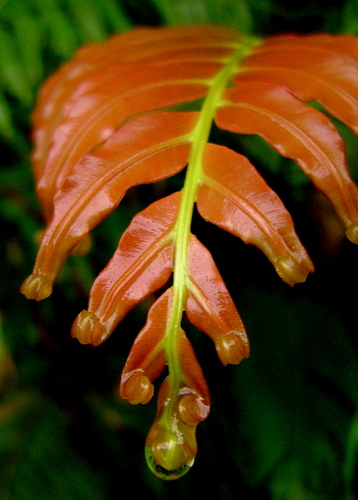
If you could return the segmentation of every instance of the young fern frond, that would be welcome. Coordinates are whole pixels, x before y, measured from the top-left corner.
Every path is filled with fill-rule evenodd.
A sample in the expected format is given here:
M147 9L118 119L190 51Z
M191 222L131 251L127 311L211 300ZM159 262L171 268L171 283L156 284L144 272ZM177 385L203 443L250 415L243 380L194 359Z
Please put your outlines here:
M43 300L51 294L53 284L67 258L88 236L89 232L116 208L130 187L167 178L187 168L183 189L155 202L136 216L123 234L115 254L93 284L88 310L82 311L74 322L72 333L81 343L99 345L111 334L123 317L145 297L162 288L173 274L173 282L149 310L147 322L135 341L122 374L120 393L132 403L147 403L154 394L153 382L168 366L168 374L159 391L157 416L146 441L146 459L154 473L166 479L174 479L184 474L193 463L197 449L195 435L196 425L208 416L210 405L209 390L190 343L182 329L182 317L184 310L189 321L213 340L222 364L236 364L249 355L249 344L243 324L210 253L190 231L195 203L203 218L261 249L272 263L280 277L290 285L304 281L314 267L295 232L291 216L248 159L223 145L209 143L209 134L214 123L221 129L239 134L260 134L278 153L295 161L330 201L353 243L358 243L358 191L347 170L343 141L328 117L303 102L317 100L333 115L358 133L358 40L347 36L279 36L264 40L243 37L225 28L203 26L180 28L140 29L114 37L101 46L93 44L80 50L76 57L49 79L42 89L34 117L35 134L34 168L38 192L48 224L40 246L33 273L23 284L21 290L28 298ZM202 102L200 111L170 111L171 106L198 100Z

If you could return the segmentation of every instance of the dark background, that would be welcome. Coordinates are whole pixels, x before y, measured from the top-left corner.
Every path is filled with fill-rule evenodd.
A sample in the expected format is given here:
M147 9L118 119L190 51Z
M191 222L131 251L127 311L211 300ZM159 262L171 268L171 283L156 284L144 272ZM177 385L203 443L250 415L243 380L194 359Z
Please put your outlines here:
M120 373L133 340L145 321L147 302L131 312L111 337L101 347L82 346L69 336L70 327L78 312L86 307L90 284L110 257L124 228L137 211L151 202L158 191L151 185L130 190L121 207L94 231L94 248L86 258L70 258L56 285L51 298L39 304L26 300L17 290L31 271L37 248L35 236L44 224L35 194L30 163L30 117L40 83L73 54L77 47L87 42L105 40L111 33L124 31L139 25L185 24L211 22L229 24L246 33L264 36L282 32L358 33L358 10L357 1L225 0L1 0L0 5L0 258L0 500L113 500L214 498L218 499L333 500L357 498L358 415L357 248L347 241L329 206L292 162L280 158L256 137L237 138L234 145L251 159L291 212L299 235L315 264L316 271L304 284L291 288L280 281L268 260L257 250L195 217L192 229L212 253L243 318L251 341L252 355L239 366L222 367L210 340L190 327L188 332L211 390L212 406L210 417L197 428L199 451L193 469L182 479L168 483L155 478L147 468L143 453L144 439L155 415L155 400L146 406L134 407L118 398L117 389ZM345 127L335 122L345 141L352 176L358 181L358 144ZM181 181L180 176L163 185L160 192Z

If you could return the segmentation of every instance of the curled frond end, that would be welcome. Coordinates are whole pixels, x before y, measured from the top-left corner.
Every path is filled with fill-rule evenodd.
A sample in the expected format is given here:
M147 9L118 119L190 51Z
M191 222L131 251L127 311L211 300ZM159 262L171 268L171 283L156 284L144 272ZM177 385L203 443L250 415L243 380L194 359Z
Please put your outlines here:
M196 426L208 416L210 408L203 400L203 399L194 394L184 394L180 399L178 405L178 412L181 419L185 424L192 426Z
M172 392L170 377L167 377L161 386L158 398L158 409L156 417L146 439L145 454L148 466L155 475L163 479L169 480L181 478L190 468L194 462L197 451L197 446L195 434L197 425L207 417L210 410L209 401L194 390L187 386L181 388L177 394Z
M20 288L20 292L25 295L29 299L33 299L37 301L43 300L47 298L51 295L53 287L53 283L44 275L32 274L24 281Z
M274 264L275 269L277 273L281 278L285 282L291 286L295 284L305 282L307 277L309 273L314 271L313 265L309 259L305 259L303 262L299 263L292 259L290 255L286 254L279 257Z
M147 404L151 400L154 393L154 387L150 380L143 370L138 370L130 373L122 380L120 387L120 394L123 399L128 399L131 404Z
M85 310L83 310L77 317L72 327L71 332L71 336L78 339L81 344L92 344L96 346L102 343L108 336L108 334L104 326L100 321L98 317L92 312Z
M225 367L228 364L232 364L236 365L240 363L244 358L248 358L250 353L250 347L245 333L241 333L238 331L233 330L225 334L219 335L215 341L215 346L220 360Z
M188 472L193 464L197 450L197 448L193 449L185 442L181 442L180 436L174 432L168 433L166 429L156 422L152 427L147 437L145 449L145 455L148 466L153 473L159 478L167 480L172 480L180 478Z

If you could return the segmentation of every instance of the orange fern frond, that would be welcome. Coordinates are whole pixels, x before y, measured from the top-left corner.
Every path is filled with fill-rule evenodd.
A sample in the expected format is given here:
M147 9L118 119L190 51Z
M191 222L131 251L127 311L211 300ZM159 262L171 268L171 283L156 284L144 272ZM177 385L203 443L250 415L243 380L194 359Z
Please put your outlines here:
M235 134L259 134L282 156L293 159L331 203L353 243L358 243L358 190L348 172L343 141L329 118L306 103L315 100L358 135L358 39L347 36L277 36L264 40L242 36L226 28L203 26L153 29L144 28L114 37L105 44L92 44L80 50L76 56L44 84L34 115L34 149L33 161L38 193L47 223L32 275L22 284L21 291L29 298L43 300L51 294L53 284L67 258L100 222L116 208L130 187L165 179L187 168L183 189L157 201L135 216L123 234L112 258L93 284L88 310L82 311L74 322L71 334L82 343L102 344L128 312L146 297L165 286L172 275L174 280L151 307L147 321L134 343L122 373L120 394L134 404L146 404L154 395L154 380L168 367L168 374L159 391L157 416L146 441L146 455L149 466L160 478L173 479L184 474L193 463L197 448L195 434L197 425L208 416L210 407L209 390L191 345L182 328L182 316L185 310L188 320L212 339L222 364L236 364L249 355L249 343L240 317L210 253L190 231L195 203L203 218L260 249L272 263L278 274L289 286L304 281L314 266L295 232L293 220L282 203L247 158L224 146L208 142L212 125Z

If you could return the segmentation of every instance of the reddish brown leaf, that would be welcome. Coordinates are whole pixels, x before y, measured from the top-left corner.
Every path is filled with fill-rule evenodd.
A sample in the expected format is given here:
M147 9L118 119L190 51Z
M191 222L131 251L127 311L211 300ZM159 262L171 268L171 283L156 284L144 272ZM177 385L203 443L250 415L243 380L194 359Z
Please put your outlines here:
M168 309L170 309L171 294L169 289L155 303L149 311L146 324L135 340L130 353L128 357L121 376L120 391L121 397L127 399L133 404L141 403L146 404L152 397L154 390L152 383L162 372L166 363L164 346L163 345L168 326L167 322L168 318Z
M343 143L338 133L329 120L321 113L304 105L290 94L286 89L270 84L258 82L249 84L239 83L234 88L227 90L225 96L226 102L220 107L216 116L216 122L218 126L232 132L248 134L258 134L265 138L281 155L294 159L311 179L330 201L347 229L357 237L352 240L358 242L357 226L358 222L358 188L351 180L347 170Z
M194 69L191 63L174 63L170 62L165 66L133 69L123 75L115 72L114 77L106 81L97 89L78 98L67 113L64 122L57 127L53 135L53 141L42 176L39 180L37 186L38 193L45 207L52 207L52 201L67 174L71 171L72 167L87 153L91 152L97 145L103 143L119 128L122 123L137 114L200 98L206 94L208 86L204 82L218 71L219 65L214 63L198 63Z
M244 358L249 356L249 345L244 326L232 300L214 263L210 253L193 235L190 241L187 296L186 303L186 313L191 323L211 337L215 344L219 358L224 365L230 364L237 364Z
M112 38L107 45L91 45L81 50L73 61L66 65L47 82L43 89L34 116L36 149L33 158L39 194L48 217L52 214L52 199L65 176L79 158L109 137L125 120L137 113L161 108L202 97L207 93L209 81L222 64L223 59L233 50L235 36L225 29L213 34L211 28L202 30L199 37L193 30L178 28L160 34L155 30L147 29L137 30L135 36L131 33Z
M52 284L69 254L88 233L92 229L118 205L128 188L135 185L162 179L174 174L181 170L186 164L189 149L190 133L197 119L197 113L177 113L174 120L170 113L144 115L127 124L114 134L98 152L84 157L67 177L56 198L54 215L43 237L32 276L23 284L22 291L27 297L41 300L51 294Z
M202 217L211 222L239 237L246 243L254 244L262 250L274 265L277 272L285 282L291 285L305 280L308 273L313 271L313 266L306 252L295 233L292 220L279 198L269 187L246 158L222 146L208 144L205 153L203 161L204 177L198 193L197 206Z
M139 334L133 345L122 373L120 390L122 397L129 399L132 403L147 402L148 393L153 394L147 388L161 373L165 365L165 342L170 339L169 322L172 304L172 289L170 288L157 300L148 313L147 323ZM180 378L178 395L193 394L201 398L203 404L209 407L210 403L209 392L201 369L197 361L193 349L184 333L181 329L177 341L178 358L180 365Z
M348 239L358 244L358 190L347 170L343 141L328 117L304 102L316 100L330 113L358 133L358 43L355 37L322 35L306 36L278 36L263 40L243 36L225 28L208 26L194 27L145 28L114 37L104 44L93 44L80 50L74 59L57 72L44 86L34 116L35 150L33 160L36 180L47 223L32 275L22 284L21 291L28 297L40 300L50 296L53 283L70 252L87 239L89 232L116 208L130 187L167 178L188 166L182 190L154 203L135 217L123 235L114 256L92 286L89 308L77 317L71 333L83 343L100 344L108 337L127 312L147 296L165 285L173 272L173 283L152 306L145 325L135 341L122 374L120 394L134 404L149 402L154 392L153 383L167 365L168 374L159 391L156 417L146 442L146 459L154 473L165 479L181 477L192 465L197 449L195 434L198 423L208 416L210 405L209 391L191 345L181 326L184 309L189 320L212 339L222 363L237 363L249 355L249 343L241 319L209 252L190 232L195 202L202 217L261 249L271 261L280 277L290 285L304 280L313 266L294 230L292 219L281 202L247 159L226 147L208 143L213 122L224 130L236 133L261 135L278 153L295 161L330 201L345 227Z
M333 37L326 35L315 35L307 37L297 36L281 36L270 38L250 56L243 63L241 72L234 78L234 83L254 81L263 81L280 85L284 85L294 92L296 96L305 101L318 100L333 115L343 122L357 134L358 130L358 43L356 37L346 36Z
M180 201L180 193L176 193L168 197L158 201L133 218L132 222L123 234L116 251L109 263L95 281L92 288L88 311L82 311L75 322L72 331L72 335L78 338L81 343L91 343L97 345L103 342L128 312L144 298L164 285L173 271L173 232Z

